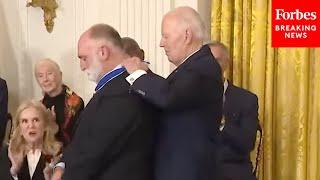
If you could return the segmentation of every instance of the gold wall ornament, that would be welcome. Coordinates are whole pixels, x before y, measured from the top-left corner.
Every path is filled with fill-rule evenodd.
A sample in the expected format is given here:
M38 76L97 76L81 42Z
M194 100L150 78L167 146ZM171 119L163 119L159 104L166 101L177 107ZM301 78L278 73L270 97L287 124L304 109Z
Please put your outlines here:
M57 4L56 0L28 0L26 6L29 7L29 6L36 7L41 7L44 13L43 18L44 16L44 23L48 32L51 33L53 29L54 23L54 19L56 16L56 9L58 8L58 4Z

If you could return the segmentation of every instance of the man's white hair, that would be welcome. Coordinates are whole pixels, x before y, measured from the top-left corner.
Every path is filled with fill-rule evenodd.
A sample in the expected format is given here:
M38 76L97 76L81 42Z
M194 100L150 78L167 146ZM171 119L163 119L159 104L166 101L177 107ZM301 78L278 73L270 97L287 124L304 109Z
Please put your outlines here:
M168 15L172 14L179 18L185 25L190 27L197 40L199 40L203 42L205 38L205 26L203 21L201 18L199 13L191 7L183 6L184 7L179 7L173 10L166 14Z

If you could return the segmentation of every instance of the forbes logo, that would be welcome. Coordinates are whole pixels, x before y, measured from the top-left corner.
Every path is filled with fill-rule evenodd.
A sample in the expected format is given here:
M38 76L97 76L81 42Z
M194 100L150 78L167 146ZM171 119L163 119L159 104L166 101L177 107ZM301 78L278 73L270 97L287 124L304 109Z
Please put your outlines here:
M317 13L315 12L300 12L299 9L295 9L295 11L286 11L283 9L275 9L276 13L276 20L316 20L317 18Z

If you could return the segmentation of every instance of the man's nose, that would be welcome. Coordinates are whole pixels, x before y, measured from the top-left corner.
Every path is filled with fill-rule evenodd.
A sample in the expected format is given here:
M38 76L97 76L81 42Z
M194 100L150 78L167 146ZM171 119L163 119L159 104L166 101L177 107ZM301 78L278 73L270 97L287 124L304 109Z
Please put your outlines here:
M80 61L80 68L83 72L86 68L85 63L84 63Z
M159 46L162 47L164 47L164 44L162 39L161 38Z
M45 81L49 80L48 79L48 75L46 74L44 74L43 79Z

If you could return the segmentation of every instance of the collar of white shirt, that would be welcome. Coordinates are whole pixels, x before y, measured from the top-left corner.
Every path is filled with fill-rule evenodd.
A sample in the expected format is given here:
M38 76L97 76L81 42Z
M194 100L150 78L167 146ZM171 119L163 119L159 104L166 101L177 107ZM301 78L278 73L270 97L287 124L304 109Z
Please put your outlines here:
M32 178L32 177L34 173L38 163L41 156L41 151L40 149L36 149L34 150L30 150L27 154L27 158L29 169L30 178Z

